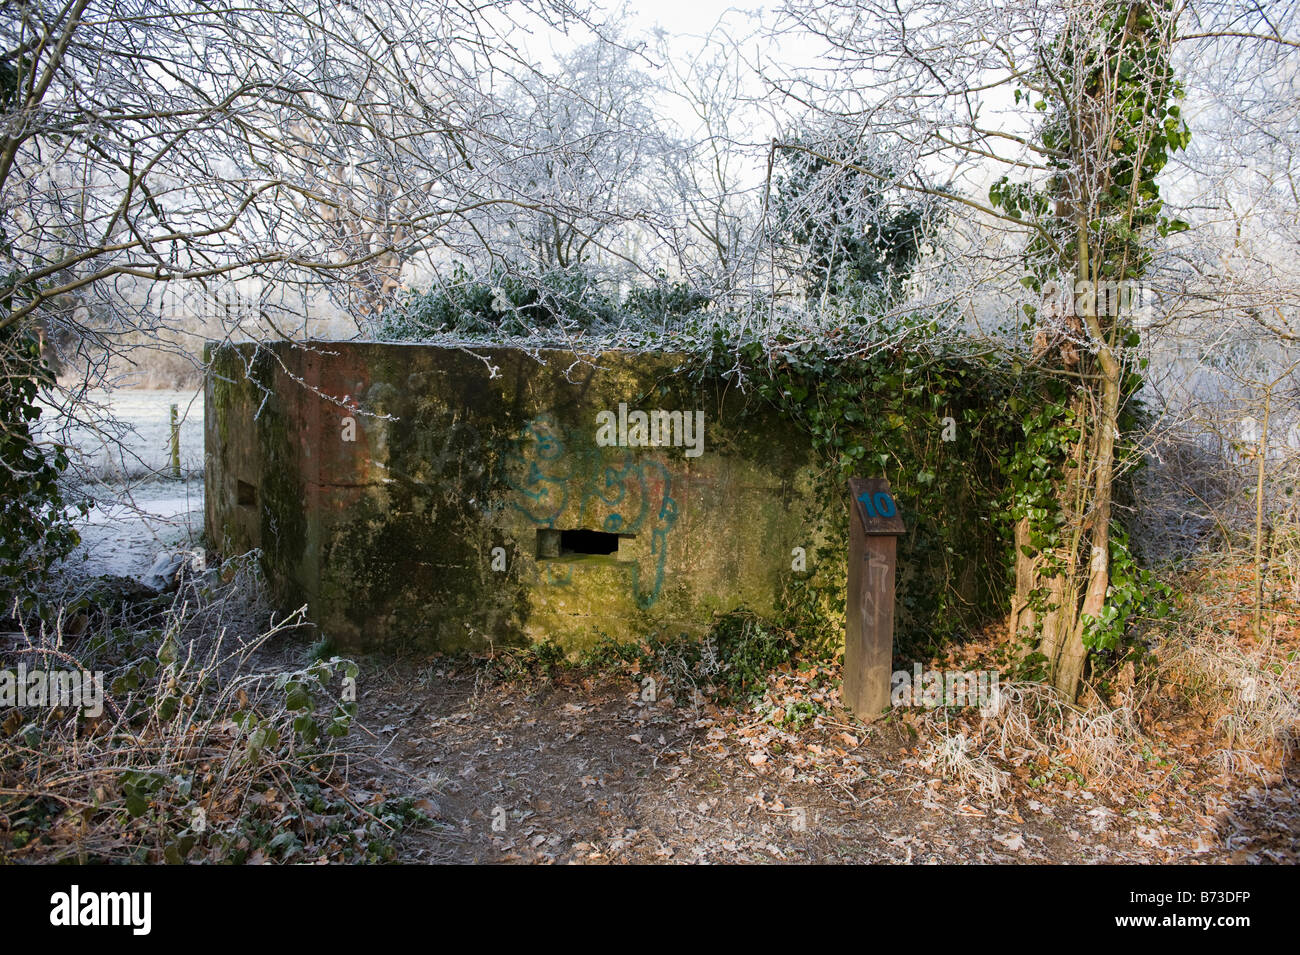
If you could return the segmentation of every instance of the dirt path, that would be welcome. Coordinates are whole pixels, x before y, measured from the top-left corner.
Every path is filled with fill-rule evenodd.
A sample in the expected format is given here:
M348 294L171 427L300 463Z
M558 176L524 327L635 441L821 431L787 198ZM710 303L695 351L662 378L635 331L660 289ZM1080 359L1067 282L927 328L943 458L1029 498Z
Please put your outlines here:
M482 686L482 670L435 659L423 665L371 662L364 666L360 709L366 753L357 782L370 790L426 794L437 828L404 836L402 859L413 862L778 862L1015 863L1295 862L1298 848L1297 791L1285 784L1267 789L1245 785L1224 795L1230 810L1207 815L1204 787L1182 786L1141 801L1095 794L1070 783L978 799L939 779L915 758L916 742L903 722L871 728L824 719L791 734L737 710L643 702L628 680L569 673L524 685Z

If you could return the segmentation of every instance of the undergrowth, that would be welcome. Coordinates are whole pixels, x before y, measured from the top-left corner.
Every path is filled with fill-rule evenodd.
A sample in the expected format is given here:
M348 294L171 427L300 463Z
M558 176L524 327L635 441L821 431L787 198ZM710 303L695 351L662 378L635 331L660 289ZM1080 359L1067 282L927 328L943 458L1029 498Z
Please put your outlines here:
M253 569L245 567L224 584L191 578L171 597L55 617L51 624L9 635L0 657L4 669L77 671L102 675L102 706L31 706L0 709L0 854L10 861L69 862L240 862L383 861L397 857L393 837L404 827L429 822L412 799L372 797L358 803L346 783L350 756L345 744L355 715L356 663L337 656L269 667L258 656L268 643L301 623L301 613L250 629L249 594L258 591Z
M617 640L604 634L585 650L571 657L559 646L549 642L494 650L477 658L479 685L501 685L553 680L565 675L599 673L620 675L653 694L646 699L667 697L684 704L706 699L721 705L747 705L761 698L771 673L783 665L825 655L820 649L812 652L796 630L784 629L744 610L718 616L703 638L689 634L652 635L641 641Z

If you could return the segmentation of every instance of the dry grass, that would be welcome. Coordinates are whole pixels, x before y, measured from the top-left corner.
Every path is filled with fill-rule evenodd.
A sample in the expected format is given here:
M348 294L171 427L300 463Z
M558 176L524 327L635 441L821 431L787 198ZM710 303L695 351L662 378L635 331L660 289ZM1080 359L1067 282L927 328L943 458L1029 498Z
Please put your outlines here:
M1300 669L1293 654L1278 654L1265 644L1253 649L1244 649L1234 637L1224 632L1202 631L1193 636L1171 636L1161 649L1161 677L1185 690L1191 702L1206 712L1215 733L1225 744L1215 755L1224 773L1266 776L1268 765L1287 763L1300 739Z
M0 666L105 672L105 707L98 719L77 708L27 707L0 714L4 735L0 758L0 852L13 861L254 861L367 858L394 828L381 806L353 804L345 784L348 756L339 743L352 719L339 694L341 680L356 668L340 658L301 666L268 665L261 657L267 644L298 624L297 616L261 627L251 625L259 610L246 599L255 582L247 568L216 589L197 580L184 585L170 604L94 615L60 615L52 625L9 635Z
M929 711L919 722L929 737L924 762L948 779L983 795L997 797L1007 790L1008 774L999 765L1044 767L1061 766L1091 784L1124 787L1141 764L1142 736L1128 706L1110 707L1098 701L1087 707L1067 703L1048 685L1031 682L1001 682L997 702L977 723L972 721L953 728L944 710Z
M1072 768L1091 783L1114 784L1136 767L1140 759L1142 739L1131 710L1127 705L1109 706L1097 699L1087 707L1065 702L1049 686L1027 682L1007 684L1003 688L1003 706L996 720L999 751L1004 754L1028 755L1035 759L1055 759Z
M920 764L931 769L943 778L970 792L996 799L1006 793L1011 775L997 766L992 759L994 747L993 741L985 739L980 743L970 737L963 731L954 731L949 727L935 727Z

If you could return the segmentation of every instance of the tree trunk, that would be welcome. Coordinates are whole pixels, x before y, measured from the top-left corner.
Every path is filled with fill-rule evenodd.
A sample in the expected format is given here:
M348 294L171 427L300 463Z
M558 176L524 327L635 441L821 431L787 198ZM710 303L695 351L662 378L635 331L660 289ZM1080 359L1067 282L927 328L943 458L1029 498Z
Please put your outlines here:
M1084 632L1087 617L1098 618L1104 609L1109 585L1109 544L1115 465L1115 444L1118 433L1123 367L1112 351L1096 316L1087 316L1086 323L1097 350L1095 390L1082 392L1072 406L1081 432L1071 462L1056 487L1056 504L1064 518L1065 538L1053 554L1025 554L1023 548L1029 538L1029 521L1023 518L1016 527L1015 592L1009 624L1011 636L1020 637L1038 627L1037 651L1043 655L1054 686L1067 700L1076 698L1087 660ZM1035 608L1034 593L1040 594L1041 613Z

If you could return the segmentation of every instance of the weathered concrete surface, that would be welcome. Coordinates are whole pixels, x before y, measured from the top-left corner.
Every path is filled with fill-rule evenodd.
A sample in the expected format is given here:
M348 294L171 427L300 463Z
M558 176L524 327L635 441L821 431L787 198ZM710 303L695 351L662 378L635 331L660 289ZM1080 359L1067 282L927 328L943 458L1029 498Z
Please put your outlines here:
M771 613L790 572L793 547L813 548L812 450L779 415L715 381L697 385L678 372L679 358L662 354L540 352L539 359L511 348L465 351L418 345L316 342L211 349L206 401L207 531L212 547L225 557L258 547L276 601L286 610L305 604L322 633L349 647L415 644L447 650L547 640L575 650L604 634L616 639L705 630L716 614L741 607ZM703 454L688 457L683 447L600 447L596 442L598 412L617 412L622 402L631 410L704 411ZM538 531L579 529L619 534L616 554L543 556Z

